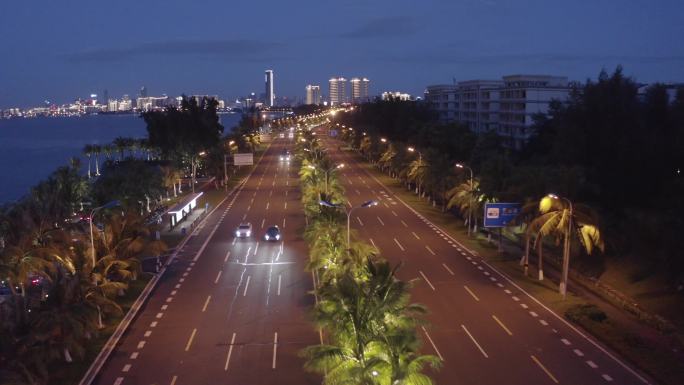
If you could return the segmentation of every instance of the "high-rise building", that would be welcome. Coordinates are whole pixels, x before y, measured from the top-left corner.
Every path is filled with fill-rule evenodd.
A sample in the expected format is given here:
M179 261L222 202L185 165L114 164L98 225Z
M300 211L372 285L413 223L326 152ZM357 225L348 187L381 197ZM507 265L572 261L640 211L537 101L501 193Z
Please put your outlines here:
M369 101L369 85L370 81L366 78L352 78L351 83L352 103L357 104L367 102Z
M452 84L428 86L425 94L427 103L436 111L443 122L457 122L467 125L474 133L493 131L506 139L509 146L513 148L521 148L532 134L533 117L538 114L548 114L550 102L554 100L566 101L572 88L566 77L539 75L507 75L500 80L471 80Z
M347 103L347 91L346 93L347 85L347 79L340 77L335 78L331 78L329 81L329 94L330 102L331 106L341 105L339 104Z
M274 106L275 97L274 90L274 70L265 70L265 105L270 107Z
M147 88L144 86L143 85L140 89L140 91L139 96L143 98L144 98L148 96Z
M319 105L321 102L320 86L318 85L307 85L306 88L306 100L305 104L310 105Z

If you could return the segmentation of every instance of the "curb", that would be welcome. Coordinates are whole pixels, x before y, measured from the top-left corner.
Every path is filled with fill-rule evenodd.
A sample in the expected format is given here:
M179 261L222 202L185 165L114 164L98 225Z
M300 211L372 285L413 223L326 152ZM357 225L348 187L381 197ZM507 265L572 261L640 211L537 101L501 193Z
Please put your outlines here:
M190 231L180 243L176 247L173 253L160 270L149 282L121 321L100 352L95 358L78 385L91 385L110 356L127 330L133 320L149 297L166 270L175 259L180 251L190 239L195 231ZM235 185L222 201L213 208L200 222L200 224L207 220L228 198L241 188L251 176L256 167L254 167L246 177L241 181ZM272 141L264 151L254 166L259 164L271 145Z

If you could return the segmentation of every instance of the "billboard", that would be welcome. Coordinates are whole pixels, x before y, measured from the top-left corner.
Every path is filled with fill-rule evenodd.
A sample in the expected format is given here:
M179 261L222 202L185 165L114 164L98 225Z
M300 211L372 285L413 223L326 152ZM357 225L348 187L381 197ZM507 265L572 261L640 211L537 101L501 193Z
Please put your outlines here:
M240 154L234 154L233 157L233 164L237 166L249 165L253 165L253 154L251 153L242 153Z
M511 221L513 221L520 211L521 205L518 203L485 203L484 214L484 227L489 228L499 228L508 226Z

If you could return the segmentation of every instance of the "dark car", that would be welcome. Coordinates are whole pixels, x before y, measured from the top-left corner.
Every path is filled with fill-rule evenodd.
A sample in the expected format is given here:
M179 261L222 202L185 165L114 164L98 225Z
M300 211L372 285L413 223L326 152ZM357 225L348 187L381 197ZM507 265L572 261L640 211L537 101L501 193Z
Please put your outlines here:
M264 238L267 241L276 241L280 240L281 236L280 229L276 226L270 226L266 231Z

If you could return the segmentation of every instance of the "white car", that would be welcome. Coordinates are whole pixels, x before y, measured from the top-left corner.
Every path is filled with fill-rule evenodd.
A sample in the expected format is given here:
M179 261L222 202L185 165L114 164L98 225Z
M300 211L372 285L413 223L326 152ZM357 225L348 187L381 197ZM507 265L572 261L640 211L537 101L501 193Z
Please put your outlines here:
M239 238L242 238L251 237L252 227L251 223L241 223L237 228L235 232L235 236Z

